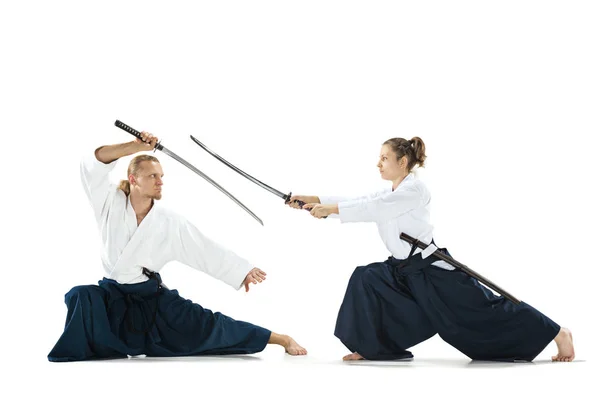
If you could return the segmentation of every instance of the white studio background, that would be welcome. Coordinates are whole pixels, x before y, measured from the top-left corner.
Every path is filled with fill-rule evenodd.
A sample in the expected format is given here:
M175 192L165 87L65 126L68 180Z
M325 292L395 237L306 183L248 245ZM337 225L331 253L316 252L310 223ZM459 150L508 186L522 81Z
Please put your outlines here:
M599 12L596 1L458 1L450 2L318 1L128 2L24 1L1 3L0 14L1 51L0 78L1 133L3 290L2 355L20 360L12 382L52 367L45 358L62 331L66 314L63 296L74 285L95 283L102 278L97 230L79 179L79 160L99 146L133 139L113 125L116 119L159 136L164 145L216 180L263 219L264 228L209 183L158 151L166 175L162 203L189 217L206 234L254 262L268 274L267 281L244 294L181 264L168 265L161 271L166 284L205 307L294 336L318 360L339 360L347 351L333 335L337 311L353 268L388 257L374 225L312 219L308 213L284 207L283 202L224 166L188 139L190 134L240 168L279 190L299 194L364 194L385 185L375 168L381 143L389 138L421 136L427 147L427 165L418 172L433 193L432 212L436 243L449 249L454 257L575 332L577 356L591 364L597 353L596 289L599 264L597 253L599 215L597 148L600 99ZM412 349L417 357L460 359L466 357L436 337ZM114 170L113 180L124 178L129 157ZM539 357L546 360L556 352L552 343Z

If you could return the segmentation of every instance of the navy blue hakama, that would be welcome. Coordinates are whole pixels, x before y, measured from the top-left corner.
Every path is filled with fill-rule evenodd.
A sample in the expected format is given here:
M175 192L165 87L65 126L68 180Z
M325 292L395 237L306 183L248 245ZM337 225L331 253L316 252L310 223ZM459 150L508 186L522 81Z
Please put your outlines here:
M446 270L430 264L438 260L432 255L424 259L419 253L402 260L391 257L387 260L356 268L349 281L346 293L340 308L334 333L350 351L360 353L365 359L385 360L413 358L409 348L437 334L445 341L473 360L513 361L518 360L532 361L559 333L560 326L524 301L517 305L502 296L496 295L476 280L460 270ZM447 249L439 249L447 254Z
M161 357L203 355L248 354L263 351L270 337L271 331L249 323L235 320L218 312L213 312L180 296L177 290L170 290L161 285L160 274L155 274L156 279L134 284L120 284L113 280L105 278L96 285L75 286L64 296L68 311L64 331L48 356L49 361L76 361L134 356L144 354L150 357Z

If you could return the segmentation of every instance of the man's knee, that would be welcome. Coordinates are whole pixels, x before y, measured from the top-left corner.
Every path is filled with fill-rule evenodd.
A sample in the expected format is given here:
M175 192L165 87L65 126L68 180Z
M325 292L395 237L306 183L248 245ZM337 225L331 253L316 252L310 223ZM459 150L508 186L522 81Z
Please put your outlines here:
M102 290L99 286L93 285L80 285L74 287L65 294L65 302L69 302L74 300L78 300L84 298L89 298L93 296L101 295L101 290Z

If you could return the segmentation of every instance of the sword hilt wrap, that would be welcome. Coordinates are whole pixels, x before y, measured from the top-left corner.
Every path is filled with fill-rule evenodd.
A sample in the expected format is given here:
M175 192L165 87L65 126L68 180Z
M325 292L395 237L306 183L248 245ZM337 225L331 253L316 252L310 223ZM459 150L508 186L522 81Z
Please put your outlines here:
M292 193L290 192L285 198L285 204L290 203L290 198L291 200ZM294 202L295 202L302 208L306 203L300 200L294 200Z
M303 207L306 203L300 200L294 200L302 209ZM290 200L292 193L290 192L285 198L285 202L286 204L290 202ZM327 218L327 216L326 216L322 218ZM310 213L310 210L306 210L309 211Z
M144 141L140 131L138 131L124 123L118 120L115 121L115 126L129 133L139 139L143 141ZM163 149L163 146L162 146L159 141L154 147L154 151Z

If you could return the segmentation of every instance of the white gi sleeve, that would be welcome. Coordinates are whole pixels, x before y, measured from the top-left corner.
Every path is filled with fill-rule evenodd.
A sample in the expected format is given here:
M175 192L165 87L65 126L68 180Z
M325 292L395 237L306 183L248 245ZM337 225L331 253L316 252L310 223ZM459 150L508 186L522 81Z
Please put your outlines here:
M321 204L327 205L328 204L335 204L339 206L341 203L350 204L358 204L358 203L371 201L371 200L387 193L391 193L391 189L383 189L376 192L366 195L356 197L338 196L318 196ZM329 217L335 218L339 218L341 216L338 214L330 214Z
M96 220L99 220L107 205L110 195L116 191L117 185L110 182L109 175L116 165L117 160L106 165L97 159L94 152L91 152L82 158L80 165L80 171L81 179L85 193L93 208Z
M192 223L181 217L178 227L178 232L179 242L175 241L176 251L176 259L180 262L222 281L237 290L241 288L245 278L252 268L249 262L221 245L210 239L199 231Z
M395 191L344 202L338 204L339 212L339 216L342 223L349 222L380 222L389 220L414 209L421 207L427 203L427 194L417 185L405 185L397 188Z

